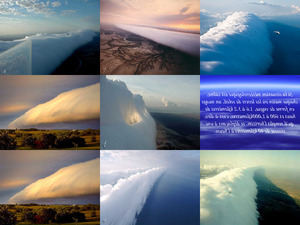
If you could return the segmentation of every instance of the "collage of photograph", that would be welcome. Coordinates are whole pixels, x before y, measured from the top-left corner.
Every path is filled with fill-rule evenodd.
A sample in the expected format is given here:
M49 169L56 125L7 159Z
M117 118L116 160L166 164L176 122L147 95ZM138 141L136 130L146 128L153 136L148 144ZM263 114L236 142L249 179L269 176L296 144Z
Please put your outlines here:
M296 0L288 0L284 1L276 0L202 0L200 8L200 150L200 225L293 225L300 224L300 172L299 168L300 146L299 138L300 134L299 124L300 52L299 38L300 34L300 2Z
M300 0L225 0L143 0L0 0L0 225L28 225L41 224L64 225L294 225L300 224L300 120L300 25Z

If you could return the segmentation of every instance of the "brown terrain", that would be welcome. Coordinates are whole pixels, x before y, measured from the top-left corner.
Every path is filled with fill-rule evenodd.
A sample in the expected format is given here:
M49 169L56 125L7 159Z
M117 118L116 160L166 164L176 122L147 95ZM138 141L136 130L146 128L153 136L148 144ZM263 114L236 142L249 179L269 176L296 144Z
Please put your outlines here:
M190 74L188 75L199 74L200 69L199 66L199 57L191 56L166 46L157 43L145 38L120 29L116 27L108 25L101 25L100 34L100 74L103 75L161 75L167 74L172 75L179 75Z

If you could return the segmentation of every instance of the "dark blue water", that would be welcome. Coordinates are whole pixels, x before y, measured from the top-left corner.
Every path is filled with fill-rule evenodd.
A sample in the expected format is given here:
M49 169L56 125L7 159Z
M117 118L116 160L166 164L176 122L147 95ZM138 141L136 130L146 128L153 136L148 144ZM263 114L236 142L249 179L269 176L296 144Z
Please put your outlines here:
M137 218L137 222L136 225L184 225L182 224L191 225L200 225L200 219L199 215L200 207L200 175L199 164L195 163L190 164L192 165L182 164L181 168L170 168L157 182L150 193L142 211Z

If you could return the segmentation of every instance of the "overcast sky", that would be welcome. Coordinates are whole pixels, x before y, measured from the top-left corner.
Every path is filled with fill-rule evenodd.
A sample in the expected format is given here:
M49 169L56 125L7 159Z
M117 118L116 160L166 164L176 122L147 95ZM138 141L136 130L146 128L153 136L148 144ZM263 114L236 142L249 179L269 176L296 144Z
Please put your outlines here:
M74 30L87 29L99 30L99 21L100 17L99 12L100 11L99 0L51 0L53 1L45 0L18 0L14 1L10 0L0 0L0 35L25 34L51 32L65 32Z
M147 107L150 112L180 113L199 113L200 109L200 91L199 84L200 80L199 76L189 75L184 75L180 76L176 75L172 76L163 76L143 75L141 76L107 76L108 79L118 79L126 83L127 86L132 93L142 95L145 103Z
M0 153L0 181L0 204L6 203L14 195L23 189L27 186L33 183L39 179L47 177L60 169L71 165L88 161L94 159L99 158L99 151L91 151L87 150L81 151L62 151L64 150L56 151L55 150L49 151L16 151L2 150ZM96 171L99 168L95 168ZM71 175L69 178L72 179Z
M72 76L69 75L65 76L1 76L0 79L0 129L8 128L9 124L29 110L35 107L40 104L47 102L53 99L62 93L79 88L81 88L98 83L99 83L99 76ZM91 98L87 99L91 101ZM59 105L66 106L61 104ZM58 129L59 127L55 127ZM99 109L100 112L100 106Z
M146 0L125 0L121 1L117 0L100 0L101 10L101 23L121 23L134 24L156 26L164 26L182 28L186 29L199 30L200 22L199 18L200 4L199 0L154 0L150 1Z

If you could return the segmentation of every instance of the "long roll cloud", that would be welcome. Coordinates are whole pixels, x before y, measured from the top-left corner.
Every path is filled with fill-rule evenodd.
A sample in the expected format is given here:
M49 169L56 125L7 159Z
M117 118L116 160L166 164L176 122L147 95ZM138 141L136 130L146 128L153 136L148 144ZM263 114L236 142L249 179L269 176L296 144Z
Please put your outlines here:
M224 171L213 177L205 179L200 179L200 224L205 225L231 225L235 224L252 225L258 225L258 219L259 215L257 211L256 201L257 187L253 178L256 167L250 167L248 168L238 168Z
M81 196L99 195L100 178L99 177L100 159L98 158L83 163L79 163L69 166L63 168L59 170L53 174L43 179L41 179L31 184L21 191L12 197L8 202L13 204L18 203L38 202L39 200L48 199L69 198Z
M156 149L156 123L147 110L144 102L142 96L132 94L128 89L124 82L116 80L108 80L105 76L101 76L100 80L101 84L101 145L103 149L111 149L118 150L116 149L130 150L139 149L137 150L152 149L150 150Z
M24 128L42 125L44 124L67 123L78 122L83 121L100 119L100 84L98 83L93 85L82 88L75 89L67 92L62 93L53 99L43 104L41 104L31 109L11 123L9 125L10 128Z
M16 74L25 75L29 74L38 75L47 75L53 72L78 48L92 41L97 34L96 32L88 30L81 30L60 34L37 34L32 36L28 36L23 39L11 41L0 41L0 74L7 75L12 75ZM26 45L15 48L10 48L12 47L27 40ZM6 52L2 51L9 50Z
M121 178L114 184L106 184L101 186L101 196L100 200L101 204L101 218L106 224L115 225L132 225L136 224L136 217L142 210L150 192L160 176L163 174L164 169L158 167L156 168L150 169L144 172L137 172L137 173L125 178Z
M192 55L199 57L199 34L183 32L182 30L169 30L156 28L152 27L148 27L136 26L132 25L118 24L116 26L122 29L130 32L144 37L150 39L154 41L181 51L186 53Z
M272 63L272 46L265 23L253 14L242 12L236 12L229 16L225 20L209 30L204 34L200 36L200 74L214 74L218 75L235 74L247 74L251 75L260 74L264 74Z

